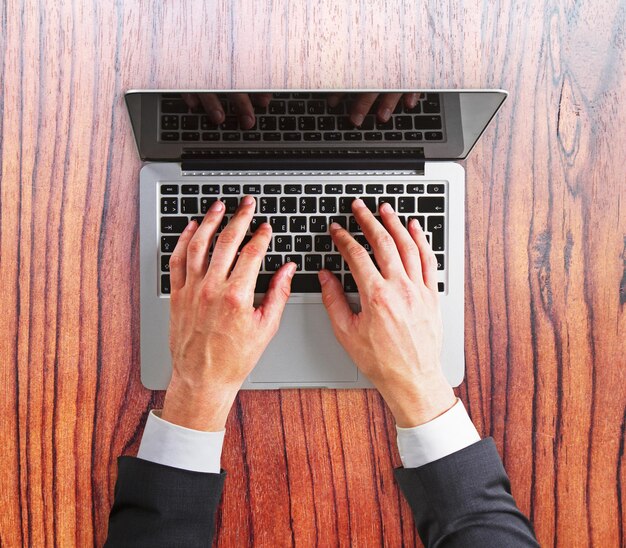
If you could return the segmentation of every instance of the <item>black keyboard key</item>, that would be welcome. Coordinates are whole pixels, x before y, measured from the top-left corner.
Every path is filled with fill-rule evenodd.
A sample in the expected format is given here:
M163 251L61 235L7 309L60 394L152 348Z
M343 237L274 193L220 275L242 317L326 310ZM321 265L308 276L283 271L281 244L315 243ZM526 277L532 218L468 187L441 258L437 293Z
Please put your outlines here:
M307 217L303 216L291 216L290 219L290 232L298 233L302 233L307 232Z
M328 231L327 218L322 216L313 216L309 218L309 231L313 233L322 233Z
M359 141L363 139L362 133L358 132L348 132L344 133L344 139L347 141Z
M395 210L395 204L396 200L395 197L380 197L379 200L379 206L383 203L389 203L394 210Z
M436 113L440 112L440 101L439 94L435 93L428 93L425 100L422 105L422 109L424 113Z
M340 197L339 200L339 212L342 213L350 213L352 212L351 205L355 198L353 197Z
M169 266L169 262L171 255L162 255L161 258L161 271L164 272L169 272L170 270Z
M349 194L362 194L363 192L363 185L361 184L347 184L345 188L346 193Z
M303 137L305 141L321 141L322 137L322 133L308 133L308 132L303 134Z
M287 132L283 134L283 140L286 141L301 141L302 137L303 136L299 133L293 132Z
M325 197L320 197L319 202L318 211L325 214L336 213L337 211L337 201L335 197L329 197L323 196Z
M278 252L278 251L283 252L292 252L292 235L278 235L274 237L274 250Z
M220 140L220 134L217 132L206 132L202 133L202 140L205 141L216 141Z
M340 141L341 139L341 133L337 132L327 132L323 134L325 142L326 141Z
M164 233L172 233L179 234L183 232L189 222L187 217L175 217L165 216L160 218L161 232Z
M442 282L438 282L438 292L442 293L445 292L445 284Z
M335 121L335 116L322 116L317 118L317 129L321 131L334 131L336 126Z
M233 195L234 194L239 194L241 191L241 186L237 184L227 184L223 185L222 190L223 194Z
M291 293L321 293L321 288L317 274L300 274L296 273L292 279L291 286Z
M225 197L221 200L225 205L227 215L228 214L232 214L236 212L238 205L238 198L234 197Z
M324 268L331 271L342 271L342 264L341 255L337 254L330 254L325 256L325 264Z
M390 141L395 141L402 140L402 133L400 132L385 132L384 135L384 139Z
M216 195L220 193L220 189L219 185L211 184L204 184L206 185L202 185L202 194L207 195Z
M298 129L301 131L315 131L316 127L315 117L309 116L302 116L298 118Z
M365 132L364 135L364 139L367 141L378 141L383 139L383 135L382 132Z
M200 129L204 131L209 130L214 130L218 128L217 124L213 123L209 118L207 115L204 115L200 117Z
M305 193L308 194L321 194L322 192L322 185L318 184L307 184L309 185L305 185Z
M234 116L227 116L224 121L221 125L220 127L225 131L234 131L238 129L239 129L238 119Z
M178 240L178 236L161 236L161 252L168 253L172 253L175 247Z
M286 106L285 101L272 101L269 103L268 110L269 114L275 114L273 115L281 114L285 114L286 110Z
M269 221L273 231L273 233L287 233L287 225L288 221L286 216L272 216Z
M285 255L284 259L285 263L292 262L293 262L297 265L296 271L301 271L303 267L303 259L302 255L296 254L287 254L289 255Z
M198 185L182 185L182 194L191 195L198 195L200 192L200 186Z
M277 127L277 121L275 117L271 116L262 116L258 118L258 129L262 131L276 131Z
M404 111L405 113L416 114L420 113L421 111L421 104L419 100L418 100L415 106L411 108L407 108L405 105Z
M347 229L347 217L342 215L338 216L331 216L329 220L329 226L334 222L338 224L344 228L345 229Z
M296 197L280 197L280 213L297 213L297 205L298 205Z
M340 100L340 101L337 105L333 106L327 105L327 113L336 115L340 114L344 114L345 110L345 104L344 102Z
M322 252L330 252L333 248L333 244L332 239L330 235L315 235L315 251Z
M305 106L305 101L298 100L300 101L289 101L287 105L287 110L288 114L296 115L299 114L305 114L306 107Z
M281 139L281 134L279 133L264 133L263 136L263 140L266 141L280 141Z
M403 184L399 184L395 183L397 184L387 184L386 187L386 192L390 194L400 194L404 193L404 186Z
M424 194L424 185L422 184L415 184L413 185L407 185L407 192L411 194Z
M261 135L260 133L256 133L244 132L243 135L243 140L246 141L260 141L261 139Z
M261 224L266 223L268 219L267 216L254 216L251 221L250 226L250 232L253 233L259 228Z
M324 188L325 193L328 194L342 194L343 190L343 185L334 183L332 184L326 184Z
M344 277L344 291L347 293L357 293L358 291L356 283L353 276L350 274L345 274Z
M424 138L423 137L421 132L410 131L412 132L405 132L404 134L405 140L414 141L420 141Z
M398 198L398 207L397 209L398 213L411 213L415 212L415 198L412 196L402 196Z
M363 197L362 199L367 208L374 214L377 210L376 198L374 197Z
M179 186L175 184L163 184L165 185L161 185L161 194L163 195L167 195L178 194L179 188Z
M218 232L223 230L227 225L229 221L230 216L228 215L224 215L221 222L219 227L218 228ZM226 203L227 198L222 201ZM229 206L227 206L227 214L228 212ZM228 200L233 200L230 198L228 198Z
M274 272L280 268L283 264L281 255L271 255L269 254L265 256L264 263L265 270L270 272Z
M445 221L443 216L429 216L427 223L427 229L432 235L431 246L434 251L444 251L444 223Z
M321 270L322 266L322 255L316 254L306 254L304 260L304 266L306 271L317 271Z
M257 276L257 279L255 289L255 293L266 293L269 288L269 285L274 274L266 274L262 273Z
M197 132L183 132L182 135L182 140L185 141L199 141L200 139L200 134Z
M161 103L161 113L187 113L189 109L187 105L183 100L171 99L164 99Z
M353 130L356 128L355 127L349 116L342 116L336 118L336 122L337 128L338 130L347 131Z
M256 194L260 194L261 192L261 185L257 184L250 184L248 185L243 185L243 193L249 195Z
M418 211L421 213L440 213L444 212L444 198L438 196L434 197L427 196L423 197L418 197Z
M441 132L427 132L424 134L426 140L442 140L443 138L443 133Z
M442 121L440 116L414 116L414 128L417 130L437 130L442 128Z
M411 116L396 116L394 120L395 124L395 129L400 130L409 130L413 129L412 119Z
M178 141L179 139L179 134L176 132L162 132L161 135L161 140L164 141Z
M199 216L193 216L192 215L191 220L194 221L199 225L203 222L204 218L205 217Z
M435 254L435 255L437 262L437 270L444 270L445 266L444 255L442 254Z
M366 185L366 192L369 194L382 194L384 190L384 186L381 184L370 184Z
M372 250L371 246L367 240L364 235L362 235L358 234L354 236L355 240L360 244L369 252L373 251Z
M362 232L362 230L360 226L357 222L355 217L351 216L350 215L348 224L349 230L352 234L360 232Z
M430 194L444 194L445 190L444 185L440 184L431 184L427 185L427 193Z
M300 207L300 213L317 213L317 198L309 196L306 197L302 197L299 199Z
M161 128L164 130L179 130L179 117L174 115L162 115L161 118Z
M281 116L278 120L278 124L279 130L284 131L292 131L296 130L296 117L292 116Z
M381 122L380 120L377 120L376 124L376 128L378 129L387 130L392 130L393 128L393 117L391 118L385 122Z
M359 128L366 131L375 129L374 128L375 122L375 116L369 116L365 117Z
M240 133L234 132L224 132L222 135L222 139L225 141L231 142L236 141L240 141L241 137Z
M277 198L273 197L261 197L260 200L260 210L259 208L260 213L272 214L277 213Z
M263 187L263 193L266 194L281 194L282 190L280 184L265 184Z
M190 215L198 213L198 202L197 198L181 198L181 213Z
M307 114L323 114L325 110L325 105L324 101L318 100L311 100L307 102Z
M166 214L178 214L178 198L161 198L161 213Z
M308 252L312 251L312 236L308 235L303 235L299 236L294 236L294 250L297 252Z
M302 193L302 185L300 184L286 184L284 187L284 193L287 194L298 194Z
M171 290L170 283L170 276L167 274L162 274L161 277L161 293L164 294L170 294Z
M181 116L181 129L186 130L197 130L199 126L199 117L191 115Z

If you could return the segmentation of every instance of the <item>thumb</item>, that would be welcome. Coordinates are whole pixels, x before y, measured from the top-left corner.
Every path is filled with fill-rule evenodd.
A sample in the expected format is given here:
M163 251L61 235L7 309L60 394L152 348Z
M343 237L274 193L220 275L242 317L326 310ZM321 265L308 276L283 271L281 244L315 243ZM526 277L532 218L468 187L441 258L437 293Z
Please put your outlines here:
M319 273L319 278L322 290L322 301L329 315L331 323L334 329L344 331L353 314L352 310L349 305L342 287L341 283L337 277L328 270L321 270Z
M265 294L259 308L263 318L266 322L278 324L282 315L285 306L290 295L291 287L291 282L296 269L296 264L291 262L287 262L272 276L268 290Z

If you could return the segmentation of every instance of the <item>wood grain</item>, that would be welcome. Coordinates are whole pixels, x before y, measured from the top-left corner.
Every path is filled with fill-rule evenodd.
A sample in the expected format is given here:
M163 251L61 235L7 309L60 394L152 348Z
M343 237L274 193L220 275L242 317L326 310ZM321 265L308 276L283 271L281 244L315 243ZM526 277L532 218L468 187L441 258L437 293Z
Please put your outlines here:
M116 456L135 453L148 410L162 403L162 394L146 391L139 382L138 329L138 161L123 103L123 91L133 88L376 87L498 87L512 92L507 104L467 162L466 379L459 391L481 433L495 437L521 508L530 515L543 546L625 546L626 469L624 464L626 319L626 108L626 3L606 0L467 2L318 1L302 2L117 1L113 2L6 0L0 2L0 309L0 448L0 545L5 546L85 546L103 544L116 474ZM229 473L218 521L217 546L419 546L410 512L393 482L392 467L398 464L393 422L375 391L300 391L241 393L228 423L223 462Z

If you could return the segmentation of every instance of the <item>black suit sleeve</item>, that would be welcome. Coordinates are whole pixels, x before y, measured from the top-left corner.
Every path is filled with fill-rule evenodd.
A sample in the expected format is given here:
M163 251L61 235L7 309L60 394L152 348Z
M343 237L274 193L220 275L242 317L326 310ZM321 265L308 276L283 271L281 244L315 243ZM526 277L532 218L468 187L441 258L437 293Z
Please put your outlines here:
M412 510L418 531L423 543L429 547L459 547L478 546L482 548L538 546L532 527L526 517L519 511L511 494L510 484L492 438L487 438L448 456L420 467L408 469L400 468L395 470L396 479Z
M105 547L156 547L183 546L188 547L211 546L214 532L214 518L221 496L226 473L214 474L187 471L132 457L119 457L118 462L118 476L115 488L114 502L109 519L108 536Z

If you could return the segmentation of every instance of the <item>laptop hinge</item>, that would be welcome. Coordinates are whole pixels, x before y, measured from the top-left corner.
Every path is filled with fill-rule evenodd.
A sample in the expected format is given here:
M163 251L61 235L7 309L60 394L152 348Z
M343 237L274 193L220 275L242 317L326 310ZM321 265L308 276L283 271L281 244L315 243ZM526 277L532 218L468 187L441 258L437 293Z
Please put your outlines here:
M245 170L289 170L408 170L424 175L424 160L423 147L418 149L380 149L376 150L354 149L347 149L273 150L196 150L185 152L181 159L181 167L183 172Z

